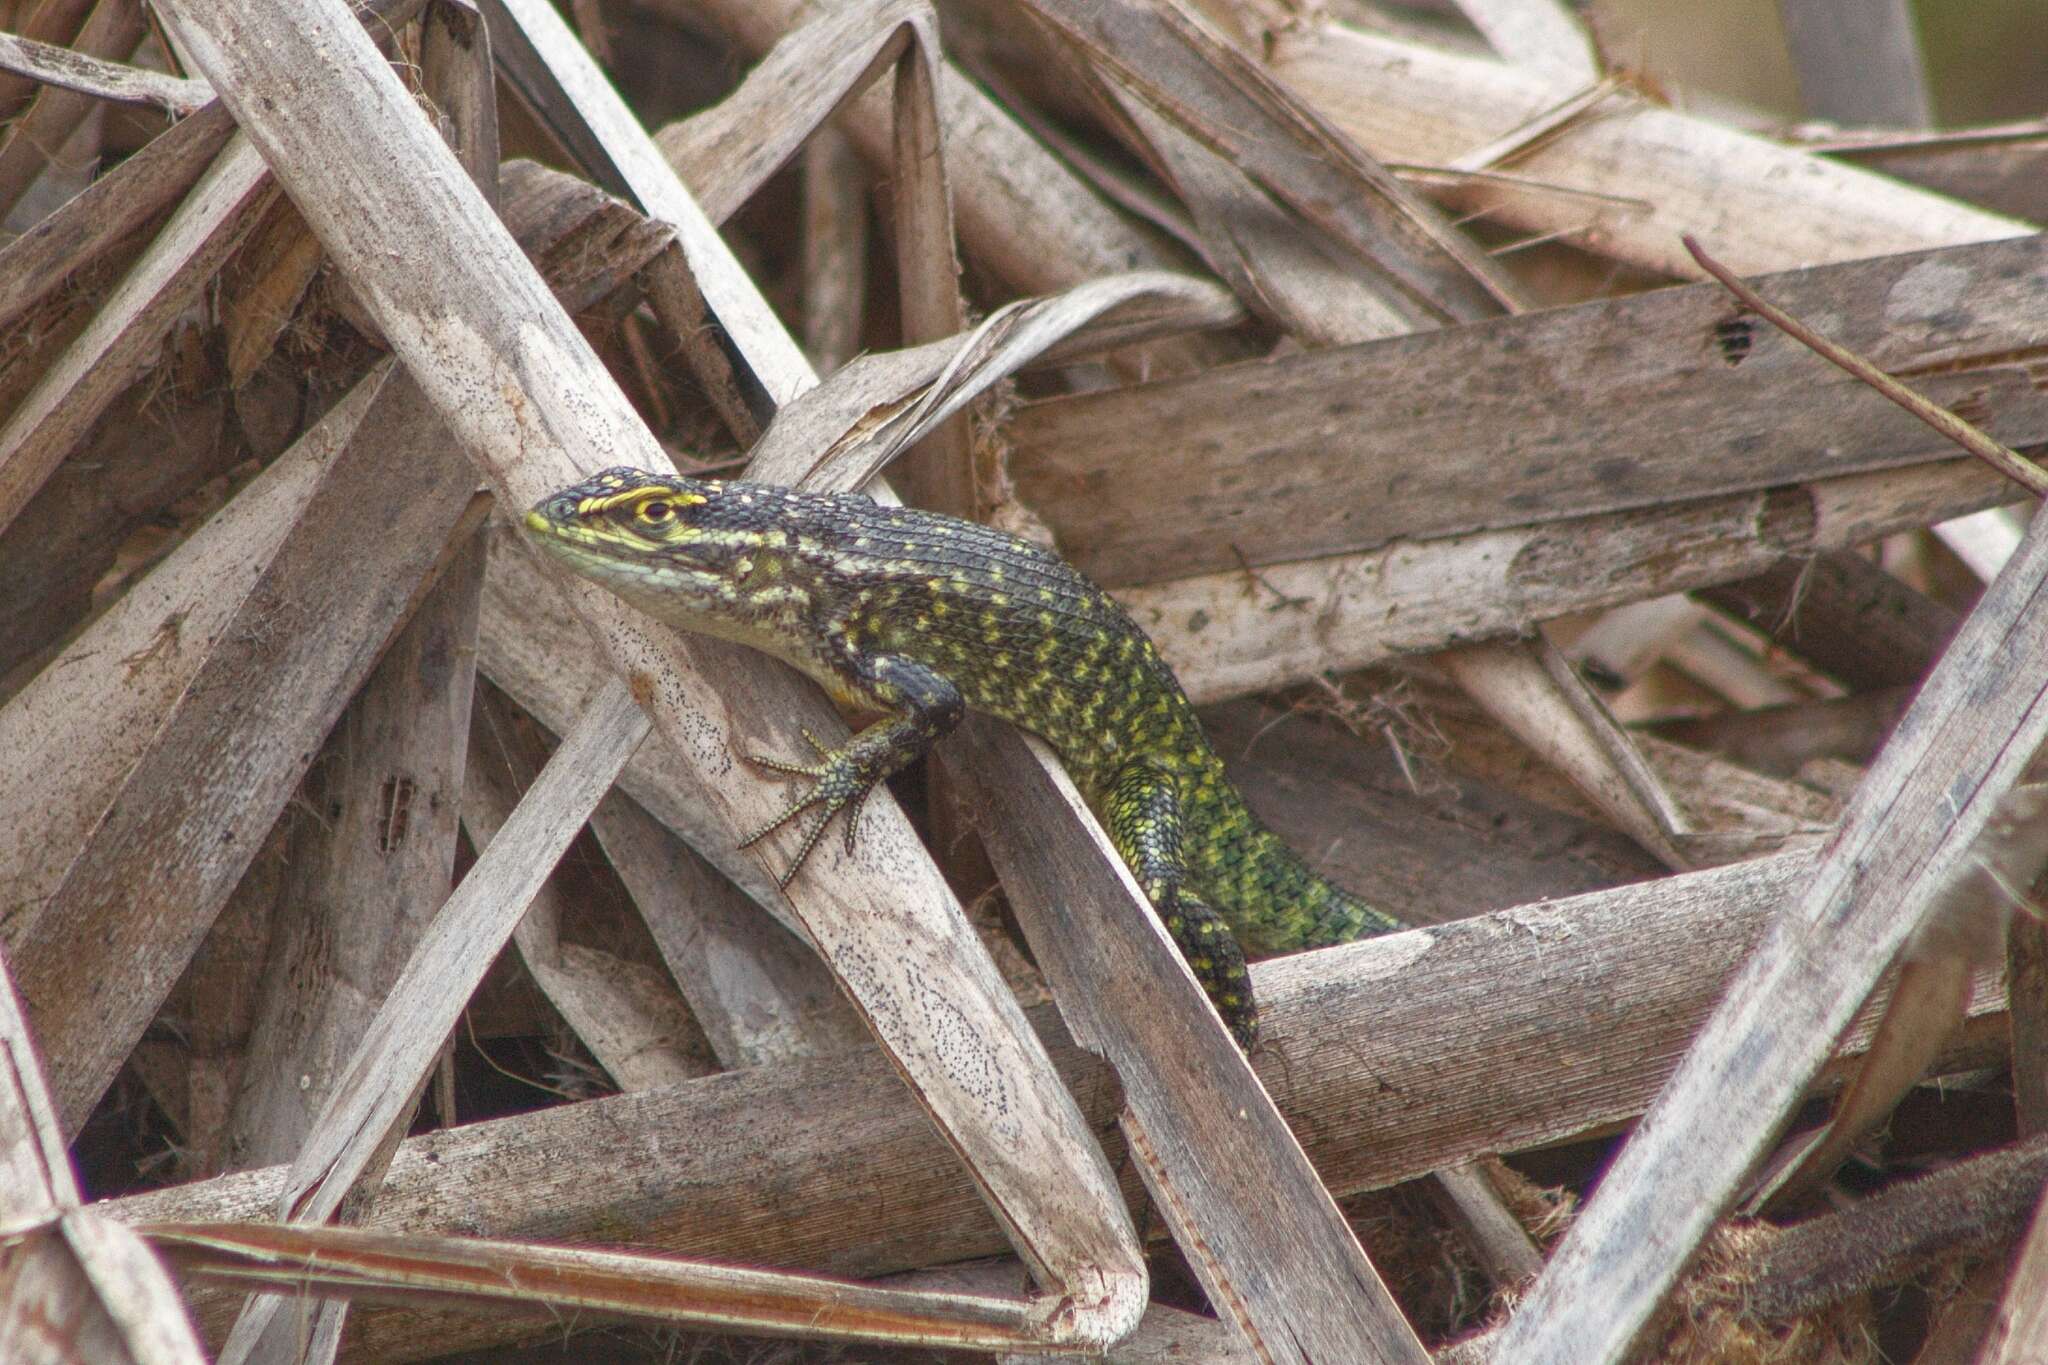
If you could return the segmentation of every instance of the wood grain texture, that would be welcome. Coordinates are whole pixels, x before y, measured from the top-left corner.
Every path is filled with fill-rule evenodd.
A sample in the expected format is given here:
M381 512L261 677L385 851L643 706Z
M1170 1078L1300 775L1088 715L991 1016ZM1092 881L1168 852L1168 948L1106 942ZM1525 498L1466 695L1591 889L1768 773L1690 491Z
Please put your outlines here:
M2037 522L1961 628L1859 788L1836 836L1735 982L1662 1096L1613 1165L1504 1334L1503 1358L1573 1365L1621 1359L1676 1280L1716 1217L1728 1207L1826 1058L1836 1038L1947 883L1956 876L1996 809L2048 732L2048 522Z
M1679 240L1694 232L1740 273L1751 274L2026 234L2032 226L1819 158L1622 91L1610 91L1590 113L1530 147L1509 136L1582 93L1585 82L1339 25L1301 24L1276 36L1268 58L1273 71L1374 154L1389 162L1416 167L1444 166L1506 138L1514 151L1508 169L1524 184L1449 179L1441 194L1454 205L1536 233L1561 233L1591 251L1679 277L1696 278Z
M1253 966L1270 1036L1260 1073L1328 1188L1340 1195L1414 1178L1453 1160L1569 1139L1629 1118L1650 1101L1780 900L1812 872L1810 857L1793 855L1516 909ZM402 1146L370 1225L639 1244L756 1263L868 1276L1000 1252L1004 1239L944 1142L874 1054L850 1053L730 1074L640 1095L614 1097L413 1138ZM363 1310L358 1347L403 1359L550 1331L549 1323ZM285 1173L272 1167L105 1204L124 1221L267 1217ZM1092 1124L1110 1123L1119 1091L1103 1064L1067 1045L1052 1051ZM2002 1019L1983 1015L1944 1066L1981 1064L2001 1046ZM1989 983L1972 1009L1996 1010L1999 991ZM208 1295L201 1315L218 1323L222 1304ZM1842 1045L1853 1055L1868 1036L1860 1027Z
M1116 594L1160 648L1193 698L1212 701L1376 662L1393 655L1522 632L1569 611L1606 607L1760 572L1786 555L1845 547L2009 500L2010 484L1972 459L1950 461L1651 508L1431 540L1399 540L1381 549L1266 567L1249 574L1237 569L1121 589Z
M1427 1361L1427 1354L1239 1048L1225 1032L1197 982L1066 775L1048 760L1046 747L984 717L970 717L948 746L947 770L973 801L983 841L1076 1038L1111 1062L1124 1092L1117 1119L1146 1187L1220 1316L1232 1320L1264 1359L1306 1363L1320 1360Z
M1228 569L1370 549L1380 545L1662 505L1952 457L1953 450L1915 420L1787 338L1740 314L1717 286L1693 286L1221 369L1215 372L1026 405L1012 417L1012 470L1020 497L1051 524L1066 555L1097 580L1116 586ZM1760 291L2013 445L2048 442L2048 399L2033 375L2048 338L2040 302L2048 251L2037 238L1806 270L1757 282Z
M252 9L220 0L180 0L163 11L176 36L269 159L313 229L505 508L522 508L606 464L674 467L440 143L343 5L317 0ZM821 847L792 893L797 910L915 1090L973 1169L1029 1262L1059 1293L1046 1301L1048 1339L1105 1342L1135 1322L1143 1306L1143 1265L1106 1170L1022 1015L901 812L882 796L868 803L856 853ZM586 582L568 590L587 635L690 769L690 787L727 846L774 815L783 797L769 784L727 781L739 752L791 752L797 725L841 737L822 698L787 669L716 640L681 640ZM575 113L605 175L622 177L640 202L676 226L699 288L770 395L779 399L808 383L809 369L763 299L558 15L546 7L513 0L500 9L516 21L492 45L508 65L519 59L515 27ZM788 859L787 839L765 841L759 856Z
M402 378L384 388L370 440L364 428L308 505L304 518L252 590L151 741L17 951L16 966L68 1129L75 1131L161 1003L303 774L323 736L425 587L451 532L468 511L475 481L453 460L430 412ZM371 541L388 546L352 576L335 575L331 564Z

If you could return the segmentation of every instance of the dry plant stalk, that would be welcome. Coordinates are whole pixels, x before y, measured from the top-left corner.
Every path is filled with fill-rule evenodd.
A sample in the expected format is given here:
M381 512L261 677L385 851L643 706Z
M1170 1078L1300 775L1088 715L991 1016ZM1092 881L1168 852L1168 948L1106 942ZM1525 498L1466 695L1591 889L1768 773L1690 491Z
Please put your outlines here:
M1033 7L1092 71L1106 122L1183 201L1190 238L1225 281L1111 270L1188 258L1108 211L942 59L929 10L904 0L843 7L776 45L732 100L649 140L546 5L434 6L402 49L480 191L469 196L353 23L323 0L249 16L214 0L178 0L166 19L212 84L124 68L135 6L103 3L65 76L0 149L0 199L45 159L23 129L61 129L90 96L196 112L0 257L0 327L16 345L78 267L140 253L90 324L33 337L23 402L0 429L0 537L37 548L46 497L103 413L125 414L168 325L220 272L233 410L294 355L293 326L326 307L389 339L416 379L378 369L0 709L0 865L11 878L0 913L59 1098L0 1093L1 1163L38 1157L36 1238L70 1304L97 1295L107 1358L194 1359L167 1288L122 1218L361 1214L377 1228L158 1229L184 1256L267 1289L419 1293L400 1307L324 1307L314 1336L331 1353L346 1310L373 1354L498 1344L532 1321L433 1315L447 1293L758 1330L1025 1349L1109 1342L1235 1357L1419 1358L1420 1347L1325 1191L1350 1192L1512 1146L1579 1137L1638 1115L1778 899L1869 857L1888 886L1884 922L1852 942L1859 976L1972 848L1969 830L2043 720L2009 694L1962 715L1964 667L2023 667L2038 633L2007 582L1974 617L1880 774L1909 784L1889 808L1868 785L1832 855L1792 855L1260 966L1280 1051L1245 1069L1063 776L1018 736L977 726L952 747L1006 884L1077 1034L1116 1068L1055 1045L1056 1075L899 814L871 811L862 858L827 860L788 902L734 838L768 798L721 777L726 750L778 747L756 715L831 729L816 700L750 655L671 639L592 591L560 584L499 533L477 607L476 468L509 508L600 463L665 460L496 228L495 67L593 178L643 207L562 237L554 278L599 343L631 351L651 409L674 400L648 338L675 339L759 476L855 487L923 438L909 482L924 505L974 507L965 409L1014 372L1144 341L1110 366L1165 376L1245 351L1250 332L1191 344L1178 333L1258 318L1320 352L1024 405L1008 428L1023 496L1147 624L1196 697L1228 697L1377 658L1515 637L1546 619L1725 580L2000 501L2010 489L1772 347L1704 289L1470 325L1515 295L1510 278L1363 153L1421 159L1402 109L1454 104L1447 195L1641 263L1673 265L1661 225L1720 174L1744 266L1783 265L1890 243L1927 254L1795 273L1782 288L1846 312L1889 369L1920 373L2020 442L2048 438L2024 355L2039 342L2033 242L1979 243L2023 227L1654 107L1599 75L1583 35L1560 6L1474 3L1471 15L1513 67L1309 24L1252 57L1162 2L1042 0ZM340 714L374 714L419 632L441 628L565 743L522 801L461 753L470 677L416 708L436 781L468 778L464 814L484 851L374 1025L330 1016L320 1034L367 1036L310 1143L167 1074L146 1029L192 964L209 924L257 897L259 846ZM713 230L830 116L889 181L906 341L823 384ZM1446 655L1480 694L1526 693L1524 732L1585 731L1578 768L1617 821L1668 863L1745 855L1828 814L1816 797L1625 739L1554 653L1494 642ZM633 1094L399 1142L397 1127L508 935L578 1037ZM130 1052L162 1102L224 1132L263 1128L297 1160L85 1212L50 1163ZM1832 1144L1893 1099L1882 1075L1997 1055L1997 987L1953 952L1845 1045L1865 1062ZM677 992L565 939L540 879L588 819L724 1065L753 1070L700 1086ZM962 1288L890 1288L421 1235L445 1227L527 1237L616 1237L621 1220L662 1248L869 1275L1011 1246L1022 1265ZM1151 1309L1121 1202L1142 1180L1226 1321ZM994 278L1069 289L962 328L953 217L967 252ZM945 984L977 1051L911 1020L909 975ZM703 5L764 50L793 4ZM1959 1038L1886 1034L1926 1001L1970 1019ZM272 192L246 138L274 161L316 235L260 206ZM1599 357L1565 413L1544 407L1561 355ZM1137 1167L1120 1195L1092 1136L1116 1118ZM750 1186L793 1189L801 1215L769 1226L748 1211ZM860 1168L910 1172L885 1215L861 1204ZM1921 830L1955 774L1977 783L1948 835ZM0 70L50 74L53 53L0 35ZM1855 1002L1845 984L1808 1010L1806 1052ZM447 878L427 856L400 900L431 910ZM860 963L909 942L916 972L880 981ZM229 1348L298 1327L270 1301ZM1674 794L1742 809L1689 830ZM515 220L547 192L508 171L505 213ZM688 1197L621 1183L660 1161ZM216 1334L240 1294L194 1292ZM865 1014L889 1051L847 1054ZM1590 991L1617 1003L1597 1022L1575 1011ZM2016 1324L2037 1270L2008 1291ZM1056 1294L1021 1298L1022 1266ZM1507 1238L1496 1277L1530 1256ZM858 1002L834 994L820 945Z

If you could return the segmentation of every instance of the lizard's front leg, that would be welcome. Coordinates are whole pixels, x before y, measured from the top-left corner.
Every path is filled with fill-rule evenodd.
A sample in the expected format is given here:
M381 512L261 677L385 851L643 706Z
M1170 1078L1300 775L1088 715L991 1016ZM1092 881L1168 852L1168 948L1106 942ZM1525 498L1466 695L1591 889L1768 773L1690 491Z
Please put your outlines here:
M810 787L771 820L742 839L741 847L749 846L813 806L821 807L821 815L811 824L791 864L777 880L787 887L837 812L846 809L845 845L849 853L854 849L860 808L874 787L928 752L932 745L958 725L965 710L961 694L949 679L922 664L898 655L879 655L861 659L849 666L854 676L843 681L846 691L861 701L893 713L858 733L839 749L828 749L806 730L803 735L820 757L817 763L799 764L757 755L747 755L752 763L779 773L812 779Z

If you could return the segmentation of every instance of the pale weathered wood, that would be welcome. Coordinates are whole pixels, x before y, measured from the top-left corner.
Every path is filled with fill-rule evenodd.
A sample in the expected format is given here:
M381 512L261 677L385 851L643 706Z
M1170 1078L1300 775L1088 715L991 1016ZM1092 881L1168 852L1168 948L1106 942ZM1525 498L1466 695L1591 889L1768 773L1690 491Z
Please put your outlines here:
M963 245L974 259L1023 293L1047 293L1107 273L1137 268L1186 269L1191 259L1159 233L1133 223L1108 205L966 77L948 63L941 76L939 98L949 147L957 224ZM708 17L755 54L765 52L785 33L809 17L802 0L688 0L660 0L650 8L673 11L686 24ZM870 165L887 170L892 143L887 100L878 91L852 104L841 123Z
M1567 612L1604 607L1757 573L1784 556L1852 546L2008 499L2011 485L1972 460L1797 484L1768 491L1431 540L1399 541L1373 551L1128 587L1116 594L1153 639L1196 700L1218 700L1462 641L1520 633Z
M9 124L6 141L0 144L0 218L4 218L63 148L66 140L95 107L95 93L46 85L38 91L29 108ZM124 0L100 0L68 46L89 57L126 59L145 35L147 25L141 7Z
M85 330L50 369L0 431L0 528L12 520L108 403L140 375L171 323L197 296L257 220L274 189L260 155L245 138L231 138L207 172Z
M1119 86L1223 156L1257 185L1318 229L1325 240L1355 256L1355 268L1370 273L1380 299L1412 330L1496 314L1512 299L1512 287L1500 270L1442 218L1265 70L1178 7L1139 5L1128 0L1033 0L1032 11L1089 62L1113 72Z
M213 100L212 91L203 82L180 78L120 62L103 60L88 53L38 42L8 33L0 33L0 68L46 85L60 87L99 99L157 107L176 118L195 113Z
M1268 1045L1258 1060L1264 1078L1330 1188L1341 1194L1397 1182L1470 1156L1556 1142L1626 1120L1648 1102L1777 904L1814 866L1804 855L1685 875L1254 965L1254 984L1266 1006ZM371 1226L464 1230L488 1236L591 1237L758 1263L867 1275L1000 1252L1003 1236L940 1136L873 1053L843 1053L409 1138L399 1151ZM104 1207L126 1221L267 1217L285 1174L274 1167L117 1201ZM363 1349L453 1350L558 1330L560 1324L417 1316L364 1308ZM1054 1050L1093 1124L1113 1119L1118 1092L1102 1063L1064 1046ZM1984 1065L2000 1044L1979 1026L1944 1065ZM894 1197L879 1206L872 1197L876 1171L887 1172ZM202 1296L204 1318L218 1322L218 1299ZM1992 982L1972 1011L1996 1009ZM1860 1028L1843 1045L1853 1055L1868 1039Z
M339 5L315 0L256 10L202 0L165 7L182 44L269 158L318 235L508 509L524 508L594 467L625 461L659 470L671 467L581 338L545 293L353 20ZM1048 1339L1106 1342L1137 1320L1144 1282L1131 1232L1111 1198L1109 1176L1015 1005L898 811L880 798L865 811L859 851L820 848L794 891L798 906L877 1029L1018 1233L1019 1249L1061 1294L1047 1302ZM768 784L721 781L739 751L788 749L796 722L835 734L820 698L740 651L659 631L589 584L570 591L616 671L630 678L669 742L698 770L698 788L728 842L772 816L782 796ZM806 367L746 278L598 72L550 9L519 3L512 10L639 199L682 230L699 287L773 396ZM787 859L791 841L770 840L764 856ZM884 957L872 946L886 938L911 945ZM773 735L756 733L757 716L774 717Z
M269 945L265 996L258 1008L229 1135L241 1166L290 1161L451 884L473 686L475 613L482 569L481 544L462 550L387 650L341 718L312 777L311 797L319 814L296 833Z
M510 936L527 903L582 824L582 818L647 732L648 723L624 685L614 684L586 713L457 890L440 909L363 1035L345 1076L336 1083L293 1167L292 1185L281 1202L295 1221L319 1221L334 1213L370 1153L410 1109L430 1064L497 951Z
M66 1121L75 1132L180 973L309 763L316 745L427 584L449 535L466 518L474 526L483 508L470 509L474 478L450 459L430 412L417 402L380 403L375 441L358 438L309 502L304 518L255 584L145 749L18 947L16 964ZM352 555L358 571L340 576L332 565ZM363 557L359 547L374 540L381 552Z
M23 312L77 271L183 197L230 137L234 125L224 106L214 105L185 119L0 250L0 328L11 327Z
M131 1231L96 1211L80 1210L80 1195L51 1098L4 954L0 954L0 1226L7 1227L9 1246L0 1273L0 1358L26 1365L67 1365L81 1359L116 1365L196 1365L205 1360L167 1273Z
M2048 732L2048 697L2041 682L2048 651L2048 524L2038 524L1965 622L1861 786L1836 837L1739 977L1660 1099L1621 1153L1502 1338L1504 1358L1572 1364L1620 1360L1800 1097L1844 1026L1955 873Z
M1681 233L1696 233L1741 275L2021 235L2029 225L1787 148L1615 89L1585 116L1506 163L1515 181L1444 177L1446 198L1528 231L1568 233L1574 244L1664 273L1698 277L1680 243ZM1303 24L1274 35L1269 64L1274 74L1385 162L1425 167L1445 166L1578 96L1585 82L1336 25Z
M591 816L592 828L623 881L720 1063L731 1070L859 1044L867 1033L814 950L765 913L678 837L620 791L613 791Z
M1516 65L1531 68L1552 76L1589 83L1600 78L1600 63L1591 36L1575 12L1560 0L1457 0L1457 6L1499 56Z
M560 931L568 907L560 890L550 881L538 885L512 931L513 942L537 986L622 1091L688 1080L717 1069L707 1063L702 1031L695 1027L672 982L644 982L643 977L661 978L660 971L600 950L563 942ZM521 739L502 693L488 692L472 723L462 800L463 821L474 847L486 850L497 838L544 765L545 753L532 753Z
M1445 652L1435 661L1489 714L1565 775L1611 820L1670 868L1683 869L1692 861L1680 852L1674 840L1690 831L1690 821L1628 738L1545 640L1531 646L1519 641L1498 641Z
M14 756L0 765L0 807L10 814L0 825L0 869L8 892L0 907L0 939L19 945L133 766L146 753L161 719L180 697L300 517L335 456L362 423L387 372L381 369L338 404L308 433L102 617L0 711L0 754ZM120 669L84 666L98 655L127 662Z
M1049 522L1073 561L1103 583L1123 584L1259 564L1365 549L1399 537L1420 539L1728 493L1952 456L1954 450L1913 419L1789 339L1736 314L1717 287L1701 285L1229 368L1212 373L1026 405L1011 420L1012 470L1022 499ZM2013 444L2048 441L2048 400L2011 356L2048 341L2038 297L2044 247L2035 239L1795 272L1759 286L1788 309L1825 321L1831 335Z
M344 1073L336 1078L306 1129L276 1213L282 1222L321 1223L358 1217L381 1181L451 1029L538 888L650 724L624 686L614 682L563 744L496 839L435 914L359 1038ZM233 1365L255 1358L273 1359L292 1339L291 1300L275 1292L254 1296L238 1318L221 1355ZM314 1309L313 1336L328 1355L339 1338L343 1305L319 1304Z
M1419 1361L1428 1358L1344 1219L1154 914L1069 779L1038 742L978 716L965 723L947 750L948 769L977 806L977 823L1027 935L1078 1040L1110 1061L1124 1089L1118 1123L1158 1208L1220 1314L1232 1320L1264 1359L1309 1362L1319 1360ZM1093 912L1085 935L1066 927L1081 906ZM1042 762L1002 752L1031 747Z

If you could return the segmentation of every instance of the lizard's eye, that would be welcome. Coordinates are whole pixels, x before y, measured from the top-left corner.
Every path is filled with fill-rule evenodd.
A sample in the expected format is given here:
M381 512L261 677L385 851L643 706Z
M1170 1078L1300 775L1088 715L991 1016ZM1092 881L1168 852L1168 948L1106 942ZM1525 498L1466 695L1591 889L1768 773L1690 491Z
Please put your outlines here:
M642 521L652 525L658 525L669 521L674 515L674 508L671 502L664 500L654 500L641 505L638 512L639 517Z

